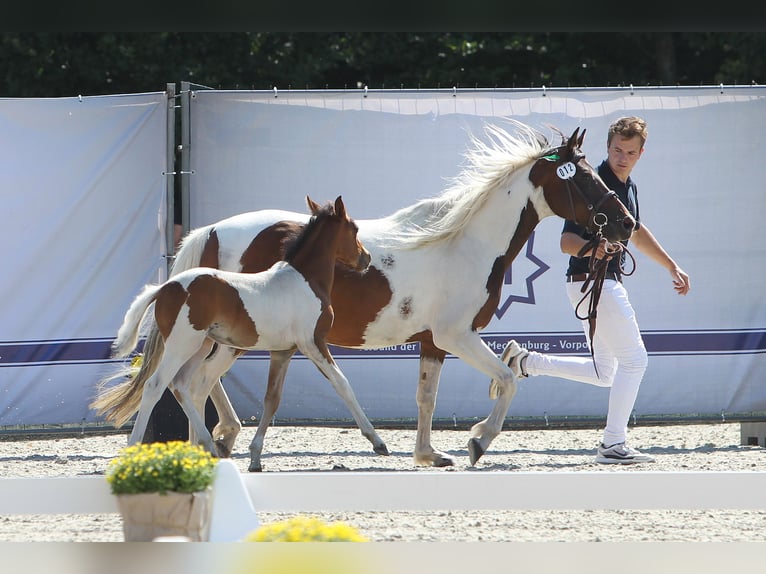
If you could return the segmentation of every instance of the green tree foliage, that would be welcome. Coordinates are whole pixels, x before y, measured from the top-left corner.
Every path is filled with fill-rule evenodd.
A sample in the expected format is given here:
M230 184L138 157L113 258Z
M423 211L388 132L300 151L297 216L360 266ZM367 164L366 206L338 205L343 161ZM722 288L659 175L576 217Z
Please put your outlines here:
M762 83L766 77L766 35L760 33L676 32L583 33L357 32L264 32L198 33L176 32L121 33L29 33L0 34L0 97L53 97L161 91L167 83L186 81L218 89L278 89L433 88L478 88L576 87L742 84Z

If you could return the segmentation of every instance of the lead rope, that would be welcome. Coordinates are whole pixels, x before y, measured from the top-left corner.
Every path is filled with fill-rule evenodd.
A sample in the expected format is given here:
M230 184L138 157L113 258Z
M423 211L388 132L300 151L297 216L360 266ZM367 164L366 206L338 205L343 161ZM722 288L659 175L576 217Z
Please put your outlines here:
M575 307L575 314L579 320L589 320L589 346L594 367L597 377L600 378L594 354L593 338L596 330L597 310L610 258L606 256L598 260L593 253L590 258L588 275L580 290L584 295ZM584 245L577 253L577 257L581 258L591 249L595 250L603 238L601 230L605 224L597 224L598 230L593 238ZM629 273L625 272L621 263L619 273L623 276L631 276L635 271L636 265L634 257L623 244L622 249L630 258L632 262L632 268ZM587 315L581 316L580 308L587 298L589 302Z

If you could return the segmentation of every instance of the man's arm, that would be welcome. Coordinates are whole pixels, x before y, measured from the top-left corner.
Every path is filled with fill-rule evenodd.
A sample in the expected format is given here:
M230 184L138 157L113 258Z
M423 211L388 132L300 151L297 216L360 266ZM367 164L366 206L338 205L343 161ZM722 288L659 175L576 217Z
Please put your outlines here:
M674 289L681 295L687 294L690 289L690 281L688 276L677 264L664 249L645 224L642 222L641 226L632 233L631 240L636 247L640 251L669 271L673 281Z

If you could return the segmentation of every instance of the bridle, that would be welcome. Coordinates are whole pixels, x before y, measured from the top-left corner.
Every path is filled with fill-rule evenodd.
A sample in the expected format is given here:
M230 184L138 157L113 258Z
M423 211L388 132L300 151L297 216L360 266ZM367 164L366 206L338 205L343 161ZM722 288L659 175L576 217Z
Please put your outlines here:
M596 203L592 203L580 186L579 186L574 179L577 164L585 155L581 153L575 153L571 161L563 164L557 168L557 173L564 182L572 214L572 221L576 221L576 213L573 196L573 189L585 203L589 214L585 227L590 231L600 235L603 228L608 222L608 217L600 210L606 201L613 198L619 201L616 193L612 190L600 197ZM566 167L572 165L574 169ZM602 223L598 220L603 219Z

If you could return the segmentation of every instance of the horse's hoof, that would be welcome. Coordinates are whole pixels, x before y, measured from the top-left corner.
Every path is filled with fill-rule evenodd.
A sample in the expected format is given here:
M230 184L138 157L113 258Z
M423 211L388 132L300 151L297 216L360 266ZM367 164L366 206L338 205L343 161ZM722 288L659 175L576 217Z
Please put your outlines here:
M231 448L230 450L222 440L216 440L215 443L219 458L231 458Z
M452 466L455 466L455 459L446 455L444 455L434 460L433 465L435 467L440 468Z
M433 451L426 454L420 455L414 454L414 465L421 467L433 467L438 468L455 466L456 462L455 458L443 452L437 451Z
M374 447L374 452L379 455L389 456L391 454L390 453L385 444L381 444L379 445Z
M475 438L469 440L467 447L469 452L470 462L472 466L478 461L485 452L481 446L479 440Z
M248 469L248 472L262 472L262 466L260 465L255 465L251 464Z

